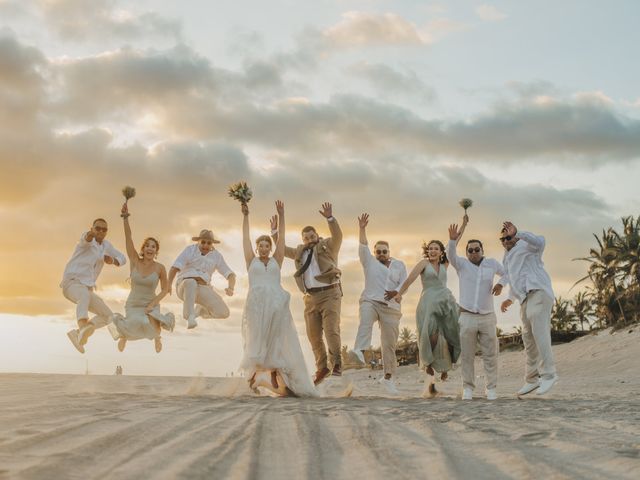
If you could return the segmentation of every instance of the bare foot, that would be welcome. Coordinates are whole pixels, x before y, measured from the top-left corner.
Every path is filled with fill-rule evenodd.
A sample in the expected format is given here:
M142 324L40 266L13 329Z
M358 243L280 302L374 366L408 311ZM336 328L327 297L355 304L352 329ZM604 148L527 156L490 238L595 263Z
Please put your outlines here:
M432 375L430 376L435 376L435 372L431 365L430 365L426 367L426 370L427 374Z
M157 353L160 353L162 349L161 337L156 337L154 340L155 345L155 349Z
M118 342L118 350L121 352L123 352L126 346L127 339L123 337L121 337Z
M425 389L423 393L423 398L433 398L437 396L438 392L435 387L435 383L431 383L431 380L428 385Z

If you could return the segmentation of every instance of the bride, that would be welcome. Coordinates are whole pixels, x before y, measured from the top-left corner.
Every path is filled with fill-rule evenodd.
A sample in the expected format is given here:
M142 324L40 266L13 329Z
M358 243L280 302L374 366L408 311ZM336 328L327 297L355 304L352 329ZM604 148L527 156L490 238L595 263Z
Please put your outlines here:
M249 381L249 386L258 393L258 387L262 387L282 396L317 396L318 394L309 376L289 306L290 294L281 287L281 267L284 257L285 228L284 211L284 202L276 201L277 216L272 217L272 225L278 224L278 239L274 253L271 257L272 239L266 235L260 236L256 241L256 255L251 244L249 222L249 212L247 204L242 204L243 222L243 245L249 280L249 289L243 314L242 329L244 352L241 367Z

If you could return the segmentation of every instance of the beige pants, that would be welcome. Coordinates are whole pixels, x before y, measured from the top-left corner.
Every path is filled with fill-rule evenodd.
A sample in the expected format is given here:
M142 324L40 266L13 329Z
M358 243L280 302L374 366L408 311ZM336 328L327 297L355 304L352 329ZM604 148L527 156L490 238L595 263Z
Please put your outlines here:
M332 367L342 365L341 356L340 319L342 293L340 287L312 294L305 294L304 299L305 308L304 313L307 335L314 354L317 371L327 368L330 361ZM326 339L329 357L327 357L327 350L323 338L323 332Z
M93 313L96 315L89 320L97 329L108 325L111 321L112 312L102 299L93 291L93 288L88 287L78 282L69 282L63 286L63 295L69 300L77 305L76 310L76 316L77 320L89 319L89 312Z
M374 323L378 321L381 331L381 345L382 357L384 368L384 373L392 375L395 373L397 365L396 350L399 332L399 324L402 314L398 309L394 309L381 303L369 301L361 301L359 310L360 316L360 321L355 343L354 350L365 350L369 349L371 345L372 331Z
M459 317L463 386L463 388L475 389L475 370L474 365L477 346L480 345L485 374L486 389L495 389L497 384L498 348L497 331L496 333L497 319L495 313L485 314L476 314L465 312L461 312Z
M523 325L522 337L526 355L526 363L525 382L530 383L535 383L539 381L539 376L543 379L551 379L556 373L552 349L550 332L551 326L551 313L554 300L541 290L537 290L528 294L525 300L521 305L521 318Z
M230 314L229 309L223 300L221 296L214 292L213 287L209 285L199 285L196 280L189 278L181 281L177 287L177 295L183 302L183 315L184 319L188 319L192 314L195 314L195 305L197 304L202 307L198 313L205 318L214 318L221 319L228 318Z

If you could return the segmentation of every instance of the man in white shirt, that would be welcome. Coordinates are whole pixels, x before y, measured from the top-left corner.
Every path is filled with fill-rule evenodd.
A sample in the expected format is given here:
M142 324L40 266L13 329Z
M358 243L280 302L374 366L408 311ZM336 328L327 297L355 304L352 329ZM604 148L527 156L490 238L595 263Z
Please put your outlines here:
M503 262L510 287L509 298L502 303L501 308L502 312L506 312L516 299L521 303L520 313L523 326L522 337L526 355L525 385L518 391L518 395L525 395L537 389L536 394L542 395L548 392L558 380L555 367L550 337L551 313L554 301L554 294L550 278L544 267L542 256L545 246L545 237L518 230L512 222L505 222L501 231L500 240L506 251Z
M84 345L96 329L108 325L111 321L112 312L100 297L95 293L96 281L105 263L120 266L126 264L126 257L112 246L105 238L108 230L107 222L103 218L99 218L94 221L90 230L83 233L72 255L65 268L62 281L60 285L64 296L76 305L76 314L78 329L73 329L66 334L76 349L81 353L85 352ZM89 312L94 313L94 317L89 320Z
M466 214L460 231L455 223L449 226L448 256L450 263L455 269L459 278L460 334L463 384L462 400L472 400L475 384L475 374L474 365L477 346L479 343L484 365L487 400L496 400L497 373L498 359L497 319L494 310L492 295L500 295L503 287L500 283L493 285L494 276L498 275L502 279L505 274L504 268L496 259L485 258L482 242L475 239L468 240L466 248L466 258L457 256L456 247L466 226L467 220Z
M183 316L187 322L187 328L191 329L197 326L196 317L223 319L228 318L230 313L221 296L216 293L211 285L211 277L216 270L228 280L228 286L224 292L229 296L233 296L236 276L226 263L222 255L212 245L220 243L214 236L211 230L204 230L191 239L199 243L188 247L179 255L170 269L168 281L170 293L174 278L178 275L176 289L178 296L183 302Z
M371 343L373 324L378 321L381 331L381 346L384 369L384 376L380 381L390 393L397 395L399 393L392 379L397 367L396 349L399 332L399 323L402 315L400 304L394 300L385 301L385 292L390 291L397 291L407 278L406 266L402 261L391 258L389 244L385 241L377 241L374 247L375 258L369 249L366 233L369 217L368 213L364 213L358 218L359 226L359 256L365 275L365 285L360 298L359 316L360 321L354 347L351 353L355 354L363 364L364 357L362 352L370 347Z

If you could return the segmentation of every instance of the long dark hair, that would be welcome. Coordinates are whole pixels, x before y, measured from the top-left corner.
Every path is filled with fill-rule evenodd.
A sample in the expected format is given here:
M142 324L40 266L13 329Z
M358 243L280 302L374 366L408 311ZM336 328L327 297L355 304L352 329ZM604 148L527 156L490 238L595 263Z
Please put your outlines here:
M448 263L448 259L446 253L444 245L441 241L437 240L432 240L427 243L423 241L422 247L423 253L423 257L428 258L428 250L429 246L433 244L437 244L440 248L442 253L440 260L440 264L443 264Z

